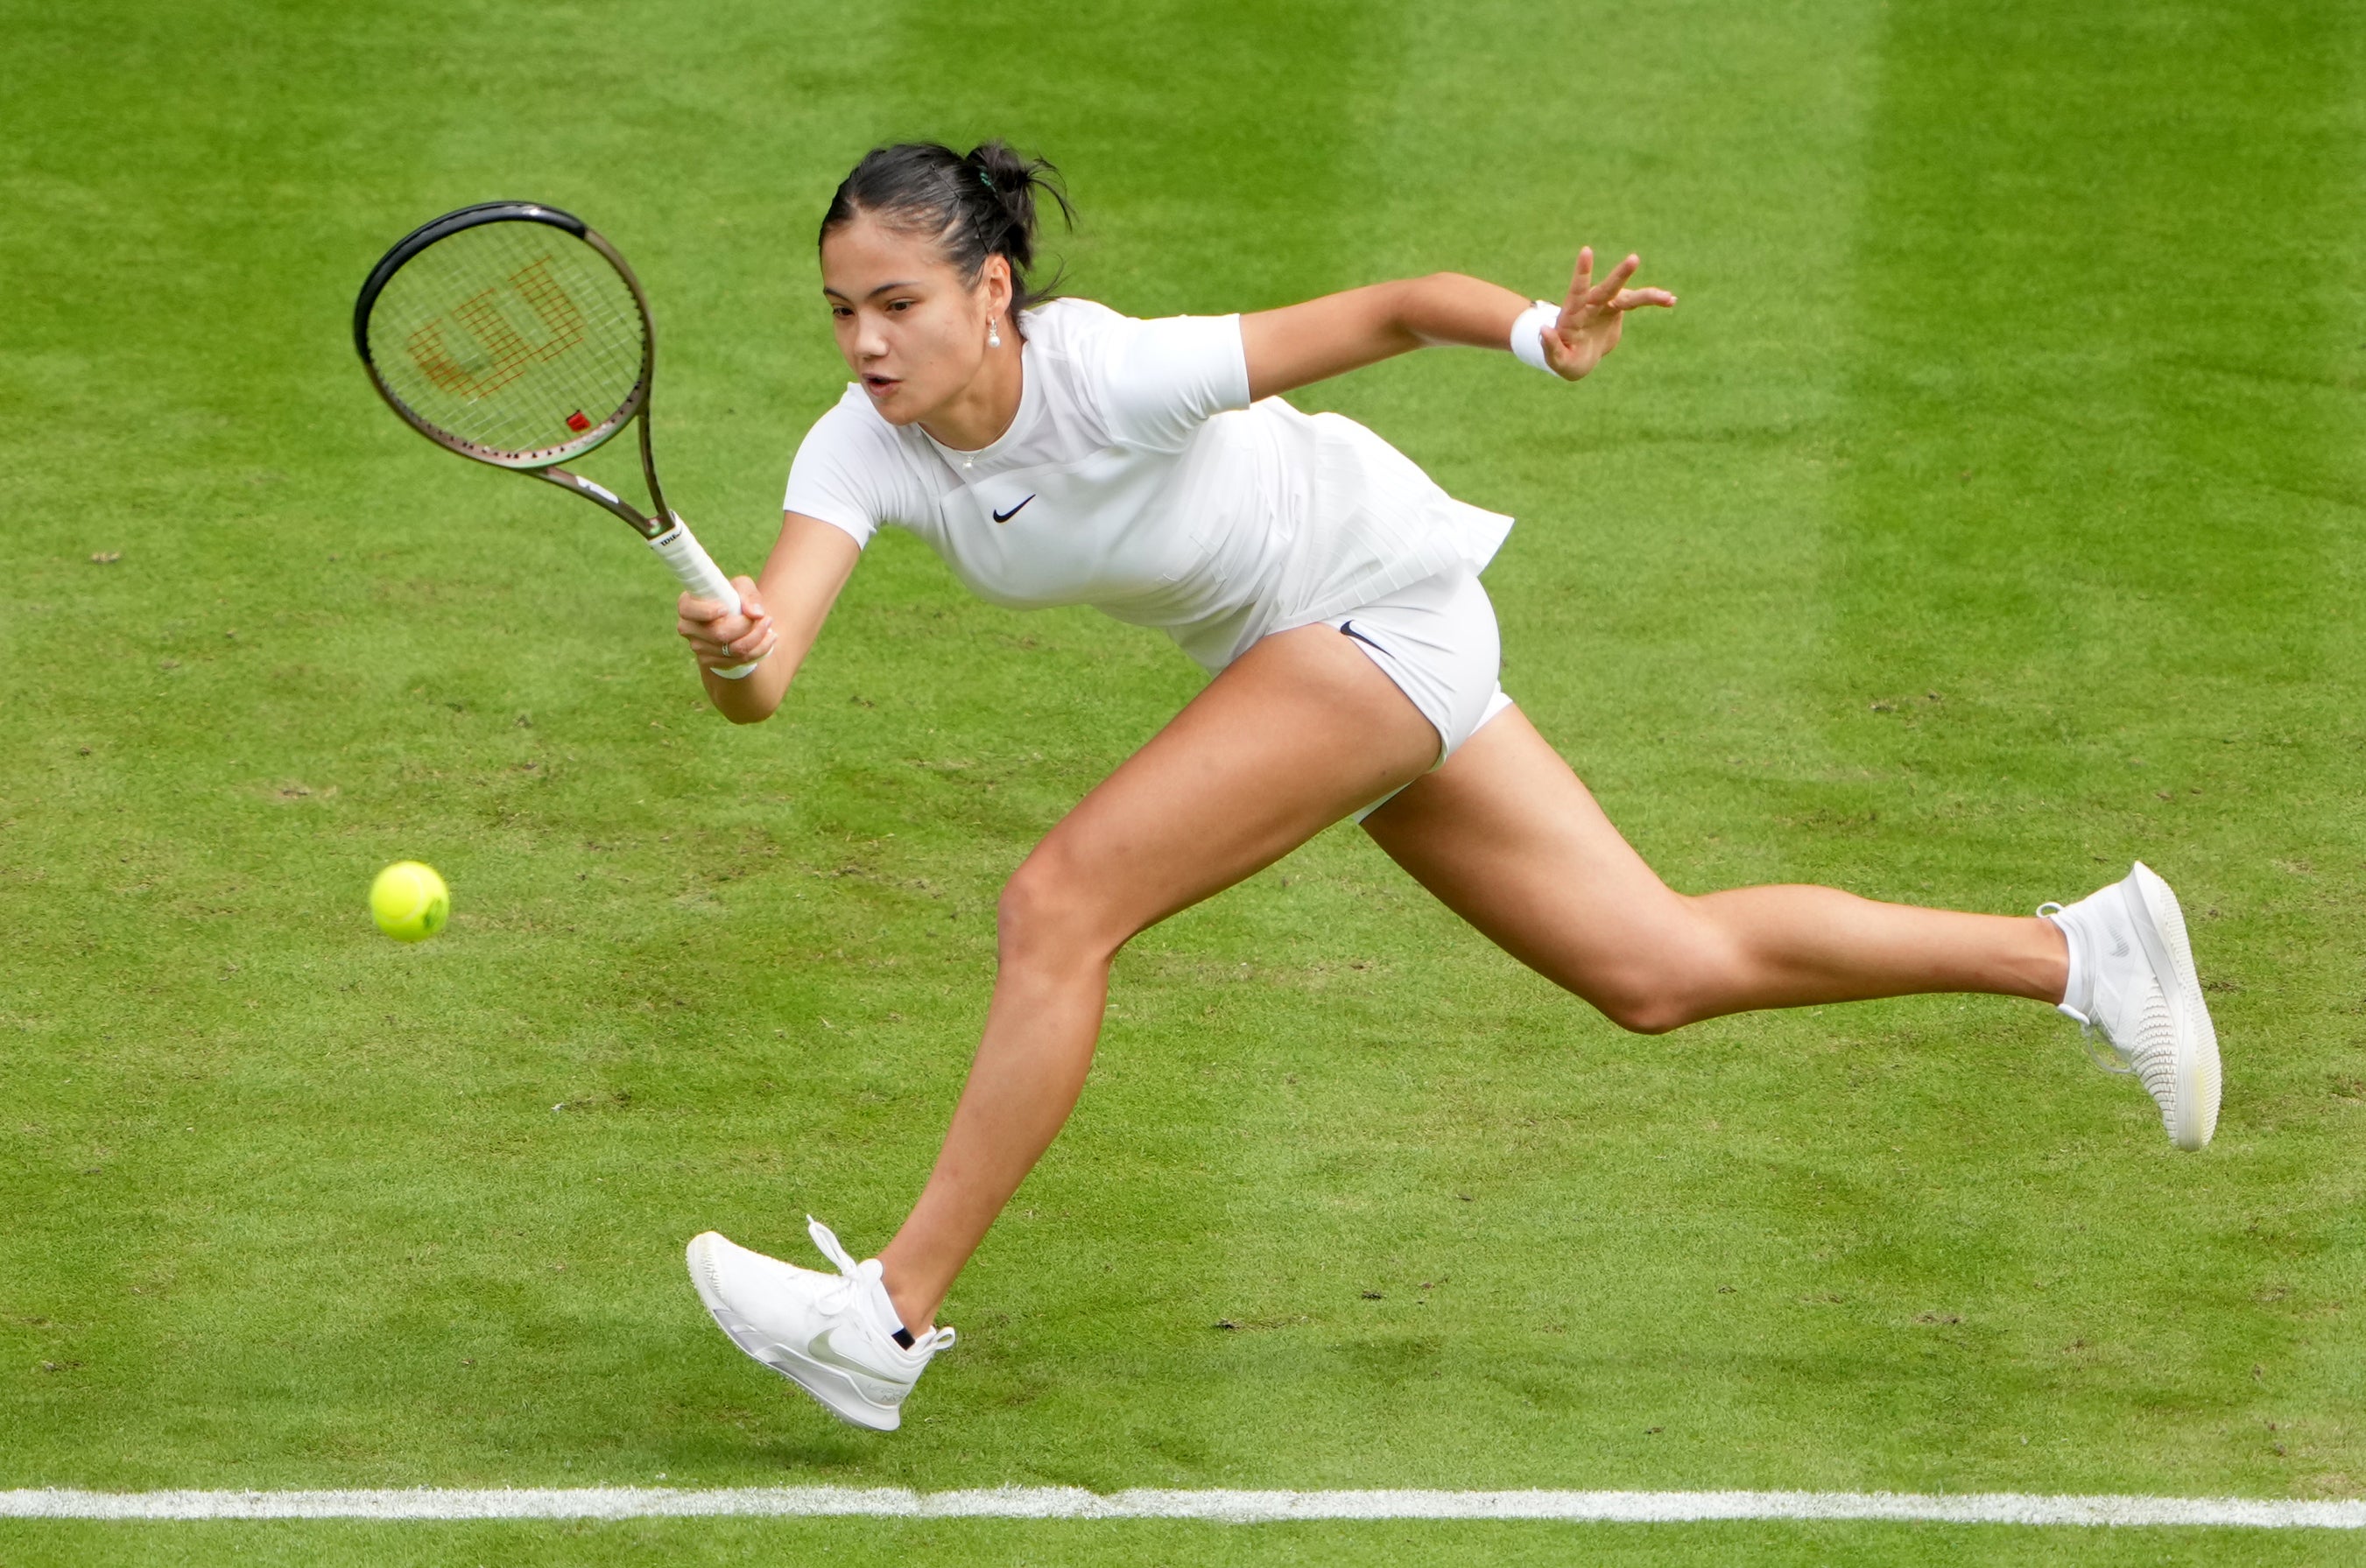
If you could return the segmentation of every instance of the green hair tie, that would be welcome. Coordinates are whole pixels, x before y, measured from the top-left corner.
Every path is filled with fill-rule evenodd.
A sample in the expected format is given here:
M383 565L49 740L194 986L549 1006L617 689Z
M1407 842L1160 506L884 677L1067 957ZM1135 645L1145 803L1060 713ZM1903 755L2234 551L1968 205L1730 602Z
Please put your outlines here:
M987 170L981 168L977 171L981 183L991 192L998 192L991 175Z

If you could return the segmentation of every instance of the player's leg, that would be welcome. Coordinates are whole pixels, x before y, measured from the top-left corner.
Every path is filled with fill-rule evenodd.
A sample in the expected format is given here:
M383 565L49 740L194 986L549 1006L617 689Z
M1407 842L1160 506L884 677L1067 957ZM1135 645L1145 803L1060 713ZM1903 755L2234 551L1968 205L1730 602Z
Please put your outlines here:
M1703 1019L1750 1010L1942 991L1992 992L2057 1003L2064 994L2067 959L2062 932L2046 919L1961 913L1881 903L1827 887L1775 885L1688 897L1669 889L1620 835L1565 762L1514 707L1486 725L1436 772L1416 781L1364 823L1382 848L1436 896L1514 955L1629 1029L1655 1033Z
M1319 625L1267 637L1222 672L1168 725L1076 805L1012 875L999 904L997 975L982 1042L932 1174L911 1214L881 1257L886 1287L904 1323L929 1325L954 1277L1069 1114L1093 1057L1111 958L1134 933L1265 867L1328 825L1429 768L1438 750L1437 731L1353 642Z
M2045 919L1966 914L1875 902L1823 886L1758 886L1686 897L1667 888L1616 831L1581 783L1515 708L1484 726L1438 771L1416 782L1365 822L1376 840L1416 877L1505 949L1631 1029L1651 1032L1738 1010L1939 991L1989 992L2047 1000L2097 1031L2157 1102L2166 1133L2180 1148L2201 1149L2214 1134L2223 1086L2216 1040L2177 899L2165 882L2139 862L2127 877Z

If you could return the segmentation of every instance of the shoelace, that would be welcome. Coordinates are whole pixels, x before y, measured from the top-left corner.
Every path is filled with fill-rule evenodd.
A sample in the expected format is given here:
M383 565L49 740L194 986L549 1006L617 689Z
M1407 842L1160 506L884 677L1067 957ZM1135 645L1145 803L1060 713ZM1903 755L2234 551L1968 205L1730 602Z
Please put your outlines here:
M2101 1032L2090 1017L2074 1014L2080 1028L2082 1048L2093 1065L2105 1072L2119 1075L2132 1075L2137 1070L2126 1053L2110 1041L2108 1034ZM2035 914L2041 918L2062 913L2064 907L2057 902L2048 901L2037 907Z
M817 1250L838 1269L844 1281L841 1299L852 1296L860 1286L866 1282L859 1265L828 1226L809 1214L807 1218L809 1235ZM910 1354L930 1353L953 1344L957 1337L954 1330L947 1326L941 1326L925 1335L916 1336Z

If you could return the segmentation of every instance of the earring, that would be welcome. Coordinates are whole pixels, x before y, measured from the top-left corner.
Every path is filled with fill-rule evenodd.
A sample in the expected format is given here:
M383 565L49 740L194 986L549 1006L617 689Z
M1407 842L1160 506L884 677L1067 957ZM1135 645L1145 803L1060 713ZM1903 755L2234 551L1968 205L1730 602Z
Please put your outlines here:
M989 333L987 343L988 348L998 348L1002 343L995 319L990 317L989 321Z

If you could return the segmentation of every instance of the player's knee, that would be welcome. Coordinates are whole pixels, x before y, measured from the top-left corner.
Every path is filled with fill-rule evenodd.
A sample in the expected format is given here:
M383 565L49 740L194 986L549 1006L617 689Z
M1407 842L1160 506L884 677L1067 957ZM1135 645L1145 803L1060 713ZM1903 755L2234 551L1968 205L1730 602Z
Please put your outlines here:
M1682 915L1605 973L1597 973L1580 993L1608 1019L1629 1032L1661 1035L1728 1010L1721 999L1732 993L1735 972L1742 958L1718 931Z
M1629 1032L1649 1035L1664 1034L1696 1021L1701 1015L1680 998L1658 993L1640 993L1630 996L1612 995L1588 998L1611 1021Z
M1007 881L999 896L997 909L997 946L1006 964L1053 941L1064 900L1055 878L1040 872L1031 861L1023 863Z
M1627 966L1583 987L1579 993L1609 1021L1627 1032L1641 1034L1662 1034L1695 1021L1677 987L1680 977L1667 965L1655 963L1640 963Z
M1098 949L1108 947L1102 929L1105 922L1088 878L1076 874L1059 856L1039 853L1023 863L1004 886L997 906L997 942L999 961L1006 966L1065 966L1094 956Z

